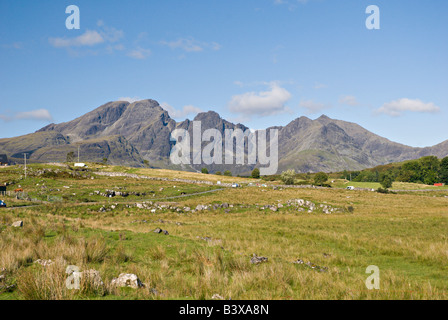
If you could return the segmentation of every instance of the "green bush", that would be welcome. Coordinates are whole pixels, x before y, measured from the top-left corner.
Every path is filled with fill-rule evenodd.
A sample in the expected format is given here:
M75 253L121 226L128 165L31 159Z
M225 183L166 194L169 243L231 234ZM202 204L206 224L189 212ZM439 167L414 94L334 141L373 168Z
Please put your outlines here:
M323 172L320 172L316 174L314 178L314 184L318 186L322 186L328 179L328 175L327 174Z
M252 171L251 176L252 178L256 179L260 179L260 170L257 168L256 168Z
M291 169L293 170L289 170L282 172L281 177L282 182L287 185L292 185L294 184L295 176L296 175L295 170Z

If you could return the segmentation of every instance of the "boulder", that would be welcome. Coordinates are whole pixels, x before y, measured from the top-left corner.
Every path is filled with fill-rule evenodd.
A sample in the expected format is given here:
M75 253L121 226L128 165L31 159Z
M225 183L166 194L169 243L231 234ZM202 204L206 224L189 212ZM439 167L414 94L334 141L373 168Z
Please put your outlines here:
M87 270L80 273L80 276L81 278L86 277L84 278L88 280L96 287L100 287L104 285L104 284L100 275L99 271L92 269L88 270Z
M266 257L257 256L256 254L253 254L253 256L250 261L253 264L261 264L259 263L267 262L268 260L268 258Z
M12 226L13 227L23 227L23 221L17 221L13 223Z
M136 274L129 274L121 273L118 278L114 278L111 282L111 286L120 287L127 287L135 289L142 288L145 286L139 279Z
M165 235L169 235L169 232L167 230L163 230L160 228L156 228L154 231L154 233L158 233L159 234L163 233Z

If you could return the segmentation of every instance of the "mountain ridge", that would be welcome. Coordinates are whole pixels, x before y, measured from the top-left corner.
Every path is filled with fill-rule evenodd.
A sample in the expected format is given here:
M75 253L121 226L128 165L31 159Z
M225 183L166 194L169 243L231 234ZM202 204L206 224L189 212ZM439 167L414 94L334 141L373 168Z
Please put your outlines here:
M134 102L118 101L109 102L73 120L57 124L52 123L28 135L17 137L0 139L0 153L6 153L9 157L18 160L21 153L29 153L31 161L65 161L67 152L75 151L79 144L84 161L89 161L108 158L110 164L137 166L143 166L147 160L152 167L199 171L204 165L176 166L170 163L169 159L172 143L170 136L173 129L185 129L192 133L192 121L201 121L202 131L212 128L216 129L224 136L225 129L249 129L243 124L235 124L224 119L216 111L200 112L193 119L175 122L156 100L148 99ZM266 129L279 129L279 170L294 169L299 172L358 170L388 163L414 159L428 155L434 155L442 158L448 155L448 139L434 146L419 148L409 146L395 142L371 132L355 123L330 118L324 114L314 120L302 116L283 126L274 126ZM210 172L231 170L233 174L248 174L256 165L213 165L208 166Z

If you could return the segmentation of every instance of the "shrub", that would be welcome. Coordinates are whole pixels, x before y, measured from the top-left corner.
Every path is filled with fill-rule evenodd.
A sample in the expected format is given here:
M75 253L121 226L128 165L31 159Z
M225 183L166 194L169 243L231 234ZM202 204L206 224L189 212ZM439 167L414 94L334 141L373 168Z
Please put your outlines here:
M252 171L251 176L251 177L255 179L259 179L260 177L260 170L257 168L256 168Z
M202 168L201 172L204 174L209 174L209 172L207 168Z
M323 172L320 172L316 174L314 178L314 184L320 186L321 186L328 180L328 176L327 174Z
M296 175L295 170L291 169L293 170L289 170L282 172L281 177L282 182L287 185L292 185L294 184L295 176Z
M389 174L385 174L381 176L380 181L381 186L385 189L391 188L393 183L393 179L391 175Z

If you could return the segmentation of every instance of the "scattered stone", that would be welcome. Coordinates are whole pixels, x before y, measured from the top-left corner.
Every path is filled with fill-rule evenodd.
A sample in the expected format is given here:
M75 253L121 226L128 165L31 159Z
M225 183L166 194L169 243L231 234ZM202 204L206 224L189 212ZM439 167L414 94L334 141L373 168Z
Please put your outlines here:
M268 260L268 258L266 257L257 256L256 254L253 254L253 256L250 261L253 264L261 264L259 263L267 262Z
M50 259L47 260L43 259L39 259L33 262L41 265L45 267L48 266L52 265L54 262Z
M328 268L326 267L322 267L315 264L309 261L305 263L303 260L299 259L298 259L292 263L297 264L303 265L301 264L303 264L314 270L315 270L319 272L327 272L328 270Z
M154 231L154 233L158 233L159 234L163 233L165 235L169 235L169 232L165 230L159 229L161 228L156 228Z
M111 286L120 287L129 287L135 289L142 288L145 286L135 274L129 274L121 273L118 278L114 278L111 282Z
M222 298L222 296L218 294L214 294L212 297L212 300L225 300L223 296Z
M13 227L17 227L15 228L19 227L23 227L23 221L17 221L13 223L12 226Z

